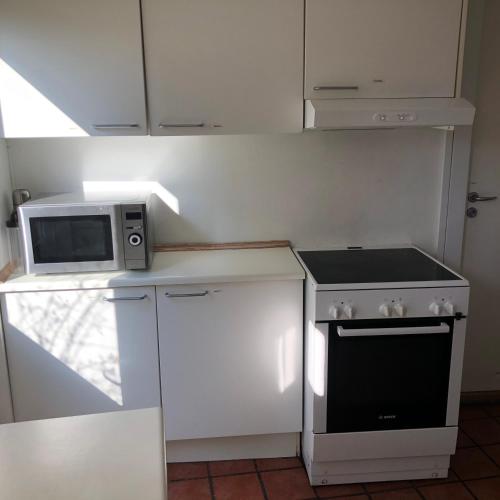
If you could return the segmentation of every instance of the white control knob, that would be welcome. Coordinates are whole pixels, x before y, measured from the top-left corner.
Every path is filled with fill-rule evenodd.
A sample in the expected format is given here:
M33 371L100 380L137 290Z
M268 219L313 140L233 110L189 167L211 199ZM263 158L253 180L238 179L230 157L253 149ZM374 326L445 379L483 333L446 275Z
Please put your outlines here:
M429 306L429 310L435 315L438 316L441 314L442 308L441 304L437 303L438 302L434 302Z
M329 310L329 313L332 318L336 320L337 320L340 318L341 312L340 308L338 306L332 305Z
M445 301L444 307L447 313L451 316L453 316L455 313L455 308L454 304L448 301L446 303Z
M386 317L390 317L392 312L390 307L389 305L384 303L379 307L379 311L382 316Z
M394 310L399 317L404 317L406 314L406 306L400 303L396 303L394 306Z
M354 310L352 306L351 305L347 305L345 306L344 307L344 313L347 319L353 319L354 314Z

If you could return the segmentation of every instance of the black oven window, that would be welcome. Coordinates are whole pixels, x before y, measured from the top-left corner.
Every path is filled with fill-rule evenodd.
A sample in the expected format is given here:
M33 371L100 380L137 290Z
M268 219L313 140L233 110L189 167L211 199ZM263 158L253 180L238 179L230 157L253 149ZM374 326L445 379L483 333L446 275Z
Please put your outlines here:
M82 216L65 216L30 218L30 224L34 262L38 264L49 263L80 262L91 261L108 261L114 258L113 252L111 219L109 215L86 215Z

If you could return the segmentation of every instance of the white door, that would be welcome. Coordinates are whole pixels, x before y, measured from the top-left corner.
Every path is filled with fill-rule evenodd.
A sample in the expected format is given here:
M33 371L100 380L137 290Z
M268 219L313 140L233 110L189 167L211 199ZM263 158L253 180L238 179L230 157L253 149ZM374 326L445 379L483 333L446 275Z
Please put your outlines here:
M357 97L369 98L386 97L402 98L419 97L454 97L463 0L306 0L306 56L305 99Z
M500 390L500 317L498 313L500 300L500 199L481 202L468 202L468 209L477 209L477 217L467 218L464 249L463 274L471 281L471 293L463 377L463 391L479 391ZM481 53L476 122L474 127L471 171L469 191L485 196L500 196L500 188L500 108L500 31L497 26L500 16L500 2L496 0L487 0L485 4L483 35Z
M5 137L92 135L147 135L142 49L140 0L47 0L43 1L21 0L1 0L0 5L0 95Z
M4 294L2 301L3 317L15 420L20 421L161 406L160 400L155 291L152 286L114 289L21 293Z
M222 133L242 133L278 131L301 131L303 126L303 0L253 0L247 1L221 0L143 0L144 36L151 135L178 135Z
M295 281L158 287L157 292L162 397L167 440L210 438L229 436L256 435L300 432L302 427L302 280Z

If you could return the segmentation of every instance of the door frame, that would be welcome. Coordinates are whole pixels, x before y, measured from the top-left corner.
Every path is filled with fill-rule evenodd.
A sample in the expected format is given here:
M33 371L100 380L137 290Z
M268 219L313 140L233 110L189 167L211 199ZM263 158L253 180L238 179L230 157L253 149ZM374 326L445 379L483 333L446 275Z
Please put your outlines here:
M448 129L446 138L440 214L437 249L438 257L447 265L459 271L462 266L467 204L467 195L469 187L473 130L473 126L458 126ZM467 25L462 27L462 33L466 34L461 43L459 62L463 61L459 66L457 82L457 96L462 96L475 105L477 99L480 53L481 47L485 0L466 1L463 6L467 11L467 16L463 16L463 22Z

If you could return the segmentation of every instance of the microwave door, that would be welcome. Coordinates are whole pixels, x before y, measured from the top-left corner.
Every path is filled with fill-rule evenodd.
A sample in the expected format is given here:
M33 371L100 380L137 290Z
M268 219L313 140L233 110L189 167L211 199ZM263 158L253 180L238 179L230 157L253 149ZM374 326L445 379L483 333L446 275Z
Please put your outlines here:
M23 239L25 244L26 266L27 273L103 271L121 269L123 261L123 241L120 233L121 227L121 214L118 206L113 205L87 207L83 206L58 208L54 207L35 208L25 212L22 222Z

